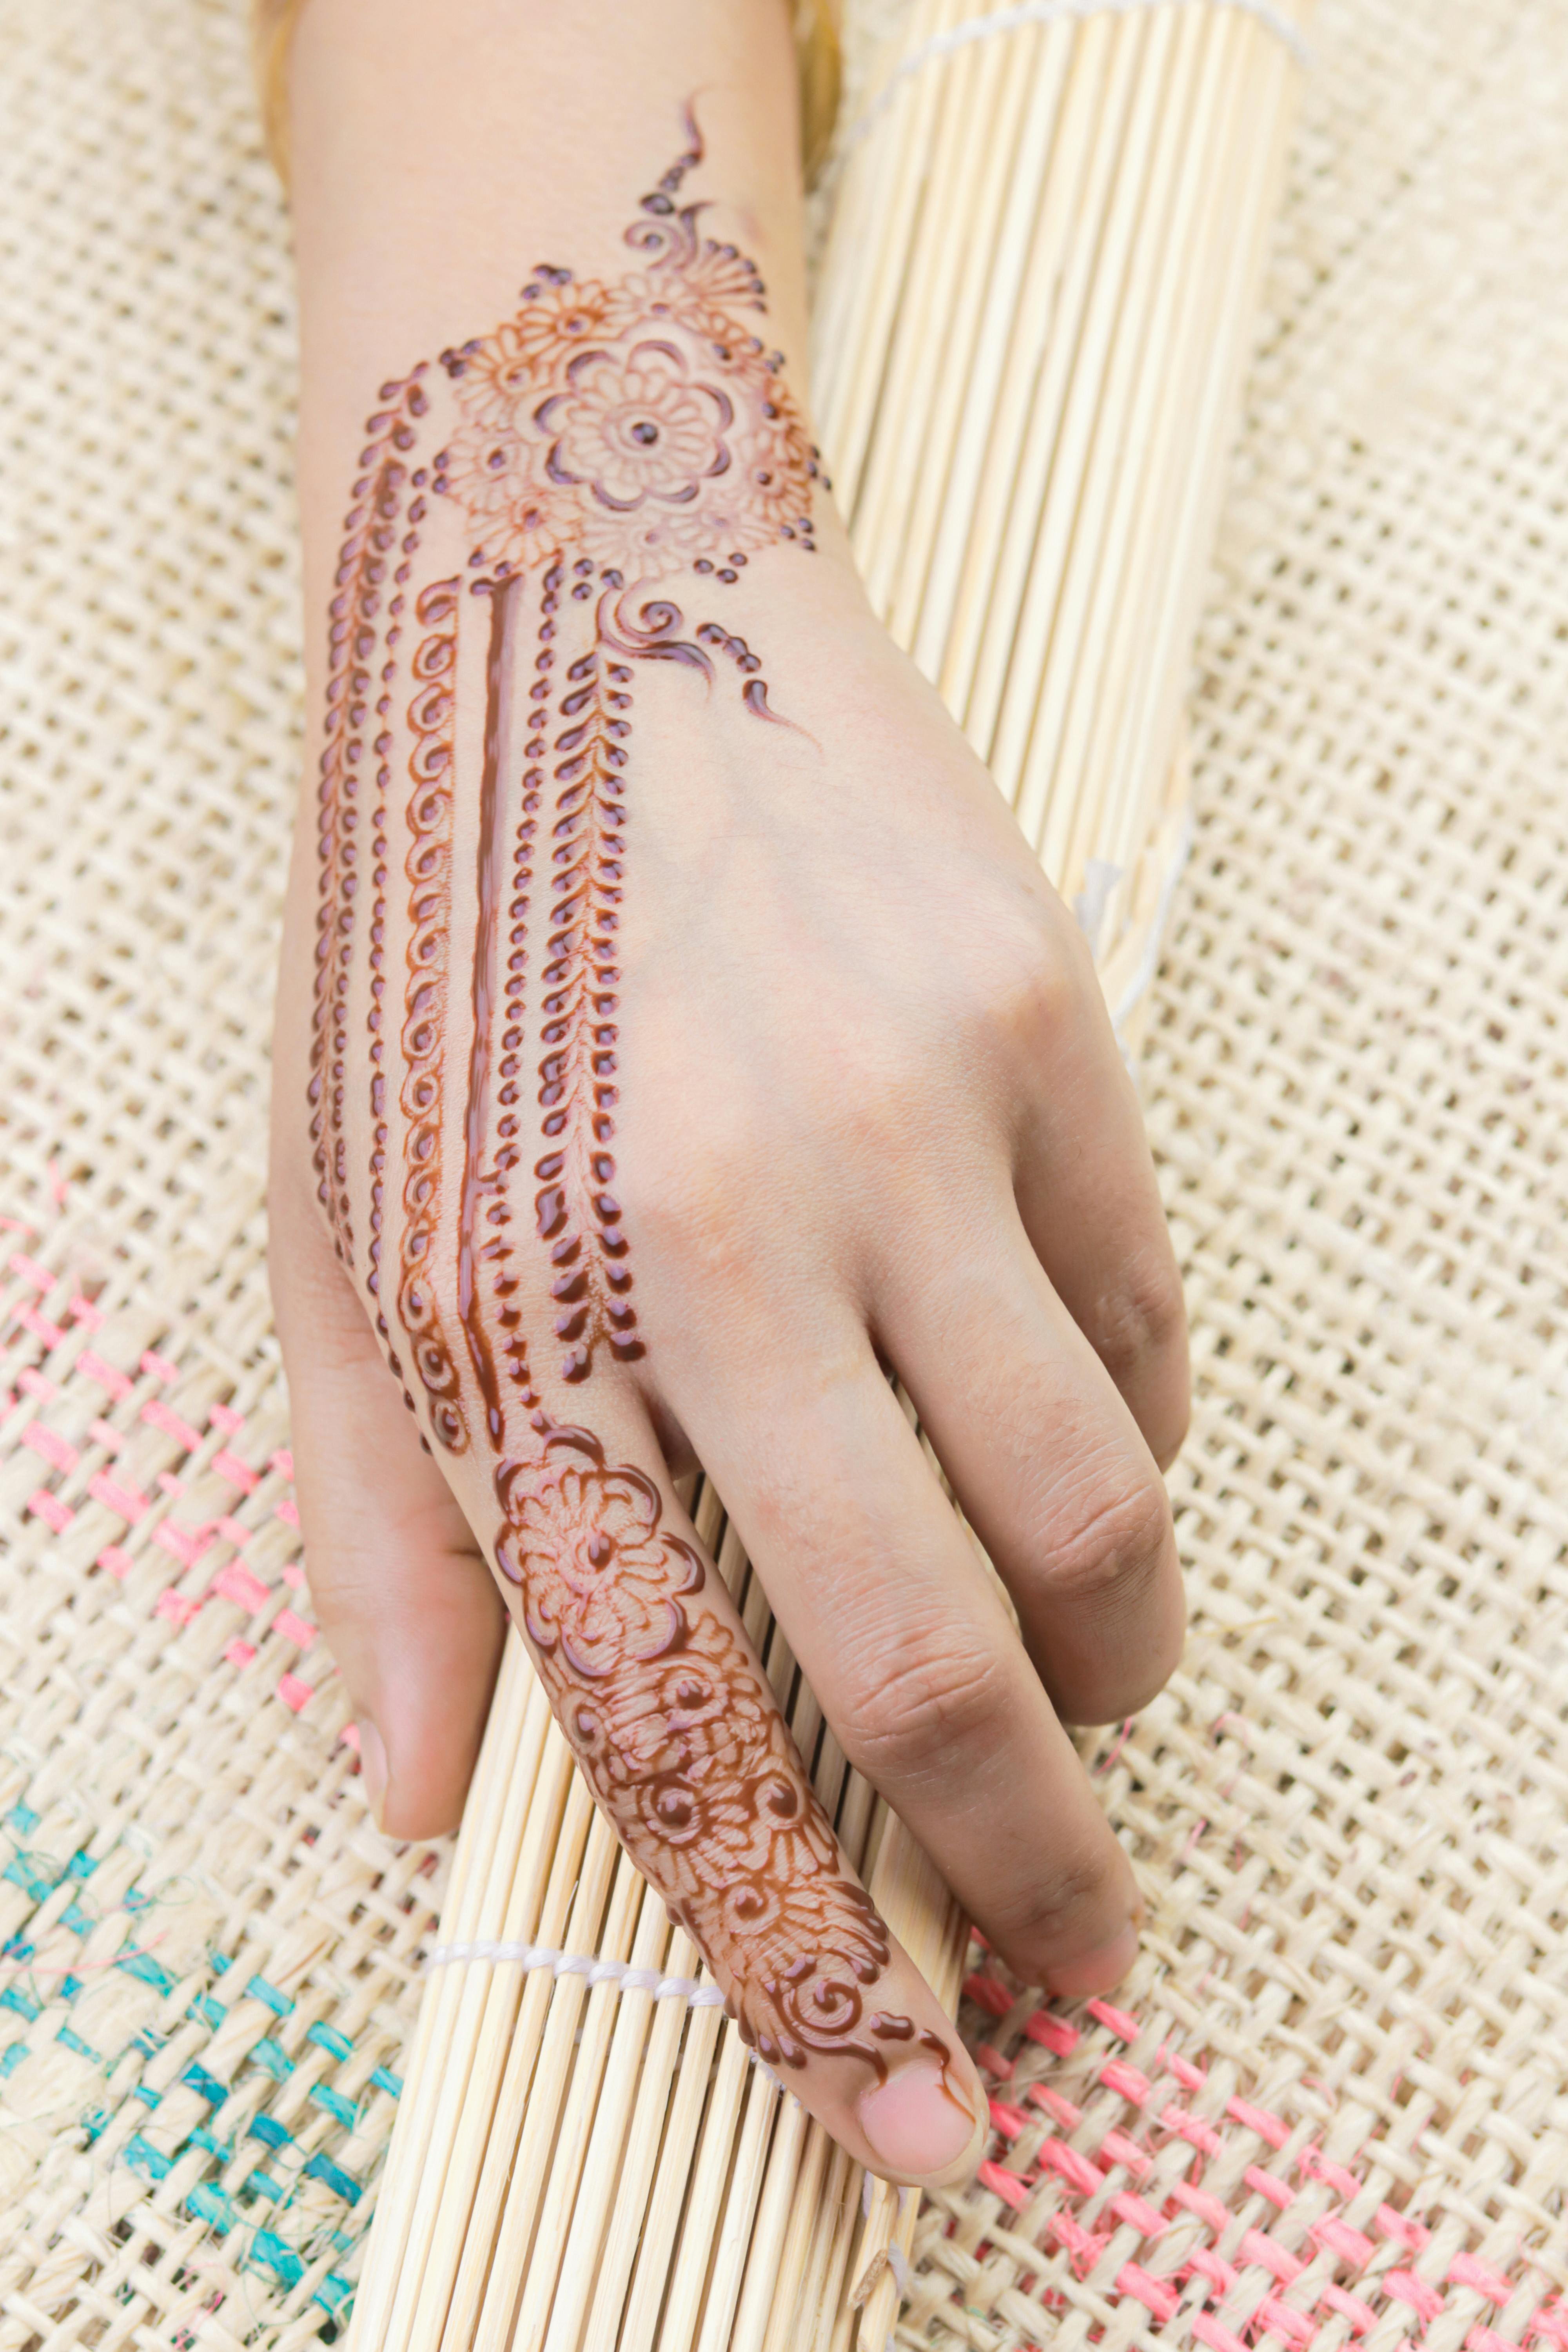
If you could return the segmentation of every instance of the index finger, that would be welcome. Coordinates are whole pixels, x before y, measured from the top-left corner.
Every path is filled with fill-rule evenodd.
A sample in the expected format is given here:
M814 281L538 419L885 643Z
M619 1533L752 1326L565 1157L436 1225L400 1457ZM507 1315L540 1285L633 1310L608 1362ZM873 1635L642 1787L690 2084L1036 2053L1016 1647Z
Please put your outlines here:
M984 2127L985 2097L956 2032L917 1969L884 1925L839 1844L726 1587L679 1509L649 1443L641 1463L624 1459L586 1429L551 1425L539 1460L502 1463L495 1485L504 1517L495 1559L557 1719L616 1834L709 1962L744 2040L856 2158L893 2179L931 2186L962 2177L976 2158Z

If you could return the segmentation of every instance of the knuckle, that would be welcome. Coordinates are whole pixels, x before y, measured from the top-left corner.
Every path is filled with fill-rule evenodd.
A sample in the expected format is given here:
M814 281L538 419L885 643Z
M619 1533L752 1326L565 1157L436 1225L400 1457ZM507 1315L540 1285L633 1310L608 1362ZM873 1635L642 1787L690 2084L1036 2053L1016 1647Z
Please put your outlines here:
M1079 1017L1089 996L1098 999L1099 988L1081 933L1070 920L1063 919L1058 908L1031 901L1022 923L1004 943L1009 948L1009 1001L1035 1032L1055 1033Z
M920 1641L876 1677L851 1690L841 1711L840 1737L844 1746L873 1781L906 1785L937 1770L946 1779L963 1769L964 1760L993 1743L1007 1712L1006 1671L995 1652L953 1637L950 1632Z
M1099 1301L1091 1339L1108 1370L1120 1385L1159 1359L1184 1352L1186 1331L1184 1299L1178 1271L1166 1254L1151 1252L1137 1254L1120 1268L1116 1286Z
M967 960L969 1026L975 1039L990 1045L1010 1070L1020 1058L1032 1063L1058 1049L1079 1032L1100 1006L1099 985L1075 926L1056 907L1031 899L991 911L988 920L975 927Z
M1033 1966L1081 1942L1082 1922L1098 1916L1105 1910L1120 1870L1117 1850L1110 1840L1054 1855L1041 1874L1008 1889L988 1906L987 1930L1019 1973L1028 1976Z
M1142 1594L1159 1573L1173 1537L1170 1506L1164 1487L1152 1465L1146 1475L1132 1465L1084 1497L1081 1508L1069 1514L1055 1531L1049 1566L1050 1580L1060 1595L1090 1607L1126 1604Z
M698 1113L681 1137L646 1129L634 1148L619 1156L616 1188L629 1230L652 1244L678 1251L684 1264L730 1266L741 1248L746 1205L752 1192L752 1155L744 1134L724 1118Z

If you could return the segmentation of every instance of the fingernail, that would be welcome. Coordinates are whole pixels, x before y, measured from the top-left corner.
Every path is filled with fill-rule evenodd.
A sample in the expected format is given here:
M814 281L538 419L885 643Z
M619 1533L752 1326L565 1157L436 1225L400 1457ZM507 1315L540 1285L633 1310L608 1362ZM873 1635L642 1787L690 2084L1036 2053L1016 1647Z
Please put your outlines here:
M945 2087L941 2071L931 2064L917 2063L904 2067L862 2095L857 2110L861 2127L877 2160L889 2173L913 2179L931 2179L950 2171L977 2137L977 2120L961 2100Z
M1138 1951L1137 1927L1131 1920L1113 1940L1075 1958L1051 1965L1047 1971L1047 1990L1054 1996L1067 1998L1108 1992L1117 1986L1131 1966Z
M384 1743L374 1725L366 1715L361 1714L358 1722L361 1775L373 1815L380 1828L389 1774L388 1761Z

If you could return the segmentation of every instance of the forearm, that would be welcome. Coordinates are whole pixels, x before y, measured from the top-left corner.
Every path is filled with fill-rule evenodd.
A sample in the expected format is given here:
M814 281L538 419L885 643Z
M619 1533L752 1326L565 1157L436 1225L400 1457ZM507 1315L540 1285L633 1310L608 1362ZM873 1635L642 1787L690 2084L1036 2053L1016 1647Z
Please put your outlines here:
M542 262L603 284L640 271L625 235L667 164L686 149L685 109L693 100L704 147L702 235L733 242L757 266L767 290L765 333L799 399L805 336L795 69L784 0L666 0L656 8L613 0L461 0L435 10L416 0L310 0L297 30L292 75L292 198L299 266L301 346L300 478L305 537L307 611L324 611L337 553L339 512L379 383L514 315L531 267Z

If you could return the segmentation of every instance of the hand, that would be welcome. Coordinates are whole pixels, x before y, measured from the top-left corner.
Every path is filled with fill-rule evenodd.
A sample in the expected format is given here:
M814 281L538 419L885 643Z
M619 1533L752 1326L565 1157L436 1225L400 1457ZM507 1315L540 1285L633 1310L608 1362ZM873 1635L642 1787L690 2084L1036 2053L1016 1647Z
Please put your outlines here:
M1134 1102L1083 944L955 728L866 611L765 328L749 265L700 233L684 183L702 161L696 135L633 219L631 265L535 273L514 318L386 387L370 423L336 583L321 789L307 800L291 887L278 1030L273 1261L313 1596L360 1709L364 1758L389 1832L422 1834L452 1822L477 1748L507 1601L602 1806L707 1957L757 2049L854 2154L896 2179L950 2178L973 2158L985 2102L951 2026L868 1905L820 1809L731 1601L676 1500L672 1478L699 1456L713 1477L843 1749L899 1810L1011 1966L1063 1993L1109 1989L1135 1948L1132 1879L1060 1726L1132 1712L1174 1663L1183 1607L1160 1463L1181 1439L1186 1392L1179 1288ZM931 1474L889 1382L896 1371L1017 1611L1016 1625Z

